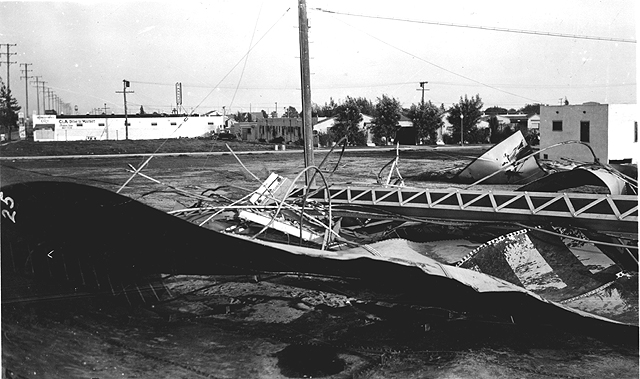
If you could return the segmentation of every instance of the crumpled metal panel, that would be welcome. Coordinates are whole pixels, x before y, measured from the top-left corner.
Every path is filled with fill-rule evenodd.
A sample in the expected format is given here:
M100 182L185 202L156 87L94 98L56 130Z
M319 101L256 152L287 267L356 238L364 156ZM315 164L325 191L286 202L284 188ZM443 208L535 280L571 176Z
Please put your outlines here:
M542 192L556 192L571 188L575 188L586 185L598 186L607 188L610 194L619 195L623 195L627 194L626 182L623 179L607 170L601 166L586 165L576 167L572 170L556 172L525 185L517 189L517 191Z
M519 130L506 139L492 147L473 161L456 175L456 180L465 183L472 183L488 176L498 171L524 157L531 153L532 150ZM527 159L506 169L501 172L490 177L483 181L484 184L524 184L540 178L546 175L546 171L539 166L535 156L532 156Z
M117 283L125 288L150 275L164 274L227 275L254 275L262 273L276 273L340 279L362 300L395 302L442 308L512 319L518 322L546 323L590 327L603 322L625 328L630 325L618 324L609 319L552 301L508 278L501 278L498 272L487 272L484 264L476 258L485 256L480 249L466 262L477 264L482 272L445 264L420 253L415 244L404 240L383 241L353 249L337 251L324 251L305 247L266 242L208 230L113 192L79 184L56 182L33 182L2 187L2 212L12 210L13 220L4 219L1 225L3 299L6 289L16 288L19 283L10 279L18 277L28 280L31 286L48 286L54 283L71 291L84 281L95 281L97 286L84 288L84 291L107 292L106 283ZM518 265L523 271L513 277L530 285L536 281L521 275L528 272L527 267L543 267L539 259L529 259ZM572 288L571 278L558 270L556 263L541 251L543 258L562 281ZM548 290L558 290L555 279L537 283ZM509 266L509 261L503 254L487 261ZM77 263L100 270L82 270Z
M625 323L638 324L638 306L637 273L624 273L615 264L595 273L583 264L584 258L580 258L556 236L530 230L521 230L490 241L474 250L467 256L457 263L457 266L470 269L503 279L513 284L524 288L545 298L576 309L595 314Z

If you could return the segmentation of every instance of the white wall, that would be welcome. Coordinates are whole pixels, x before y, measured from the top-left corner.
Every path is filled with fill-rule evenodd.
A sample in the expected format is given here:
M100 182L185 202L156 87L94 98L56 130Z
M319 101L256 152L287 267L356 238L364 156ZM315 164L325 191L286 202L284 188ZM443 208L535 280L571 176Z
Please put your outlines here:
M177 116L173 117L151 117L129 118L128 139L144 139L187 138L202 137L211 132L218 132L222 127L223 116L202 117L190 116ZM37 122L34 123L34 140L43 141L104 140L121 140L126 139L125 117L103 118L95 116L88 116L80 118L70 118L50 116L46 117L37 116L36 120L41 117L49 124L52 119L55 127L52 139L51 133L39 132Z
M639 149L638 143L634 135L634 125L638 120L638 108L637 104L611 104L609 107L609 118L608 123L609 127L608 131L609 149L608 159L613 160L632 159L632 163L638 163Z

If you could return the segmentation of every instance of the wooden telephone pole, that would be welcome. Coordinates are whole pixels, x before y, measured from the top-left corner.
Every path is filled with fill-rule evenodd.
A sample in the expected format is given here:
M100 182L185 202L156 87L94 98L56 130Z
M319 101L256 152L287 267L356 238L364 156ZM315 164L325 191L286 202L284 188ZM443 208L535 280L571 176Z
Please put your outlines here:
M419 81L419 86L422 88L417 90L422 91L421 105L424 105L424 100L425 84L429 83L426 81L421 81L420 83Z
M33 78L33 76L29 76L29 72L32 72L33 70L27 68L33 64L29 63L21 63L20 65L25 67L22 70L25 76L21 76L21 79L25 79L25 119L29 119L28 95L28 85L29 79Z
M35 79L36 95L37 109L37 113L38 115L41 114L40 111L39 92L39 79L43 76L31 76L31 78ZM32 85L35 82L31 82Z
M123 93L124 97L124 103L125 123L125 139L128 140L128 127L129 125L128 120L127 105L126 94L129 93L135 93L132 91L127 91L127 88L130 87L130 82L127 80L123 80L123 91L116 91L116 93Z
M14 64L18 63L10 60L11 55L17 55L17 53L13 52L15 53L10 52L11 47L16 46L18 46L15 44L0 44L0 46L5 46L6 48L6 53L4 53L0 52L0 55L6 55L6 62L1 62L0 63L5 63L7 66L7 81L6 85L7 89L7 94L10 89L10 64Z
M298 10L299 18L299 34L300 56L301 75L303 128L304 150L305 167L315 166L314 159L312 112L310 78L308 31L308 23L306 7L306 0L299 0L299 6ZM307 171L305 173L306 185L314 185L312 178L314 173Z

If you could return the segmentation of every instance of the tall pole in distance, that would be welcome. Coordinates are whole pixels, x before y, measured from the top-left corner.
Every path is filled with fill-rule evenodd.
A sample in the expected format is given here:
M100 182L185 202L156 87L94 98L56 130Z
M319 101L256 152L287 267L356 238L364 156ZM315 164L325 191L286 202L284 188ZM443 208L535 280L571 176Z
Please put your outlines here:
M123 93L124 97L124 103L125 123L125 139L128 140L128 127L129 125L128 120L127 105L126 94L129 93L135 93L132 91L127 91L127 88L130 87L130 82L127 80L123 80L123 91L116 91L116 93Z
M6 53L1 53L0 51L0 55L6 55L6 62L5 62L7 66L7 81L6 85L7 89L7 94L10 89L10 65L18 62L13 62L10 60L10 56L13 55L17 55L17 53L11 53L9 49L13 46L18 46L15 44L0 44L0 46L6 46Z
M0 55L6 54L7 76L6 86L7 92L6 91L7 98L2 100L6 101L7 107L11 106L10 105L10 65L17 63L10 60L11 55L15 55L18 53L10 53L10 46L16 46L16 44L0 44L0 46L6 46L6 53L0 53ZM8 140L11 141L11 130L12 126L9 124L7 127Z
M45 81L41 81L40 83L42 83L42 98L43 114L46 113L45 93Z
M424 105L424 98L425 84L429 83L426 81L421 81L423 82L419 82L421 89L417 89L422 91L421 105Z
M312 108L311 99L310 74L309 60L308 25L307 13L305 0L299 0L299 35L300 53L301 75L302 101L303 125L304 151L305 167L315 166L314 160L313 143ZM313 175L310 171L305 171L306 185L314 185L312 179Z
M463 119L464 121L464 116L461 111L460 119L461 117L461 146L465 145L464 144L464 136L463 132L464 130L464 126Z
M25 109L25 116L27 120L29 118L28 99L28 85L29 79L33 76L29 76L28 73L33 71L28 69L28 66L33 65L30 63L21 63L20 65L24 66L23 73L24 71L24 76L20 77L25 79Z
M123 89L124 103L125 123L125 140L128 140L128 121L127 106L126 93L127 93L126 89L128 86L128 82L125 80L123 80Z
M39 92L39 78L41 78L41 76L32 76L32 78L35 78L36 90L37 111L37 114L41 114L40 111Z

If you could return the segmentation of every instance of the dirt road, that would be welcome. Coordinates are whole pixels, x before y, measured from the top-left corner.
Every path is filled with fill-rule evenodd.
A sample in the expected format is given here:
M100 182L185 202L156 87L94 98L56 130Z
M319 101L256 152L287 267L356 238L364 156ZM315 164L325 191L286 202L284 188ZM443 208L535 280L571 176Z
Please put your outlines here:
M333 283L289 277L174 277L167 280L173 294L183 295L153 306L129 306L106 299L70 299L25 303L2 303L2 354L3 378L279 378L284 377L379 378L638 378L638 347L585 333L546 326L535 327L452 318L443 310L406 307L383 303L359 303ZM219 156L173 156L152 158L142 172L154 179L196 193L223 185L228 197L239 197L260 184L230 154ZM146 157L90 159L1 160L0 180L2 185L33 180L75 181L117 191L130 176L128 164L138 167ZM443 172L463 166L474 152L425 149L401 153L400 171L409 184L423 186L428 184L420 179L425 171ZM337 171L328 179L334 183L374 183L379 169L395 156L395 152L360 152L348 152L339 162ZM191 205L193 201L138 175L120 193L167 211ZM263 180L272 171L293 179L302 169L302 153L274 154L255 153L239 157L250 172ZM455 187L452 183L430 182L428 186ZM333 155L325 164L332 169L339 161ZM325 154L317 153L315 161L320 162Z

